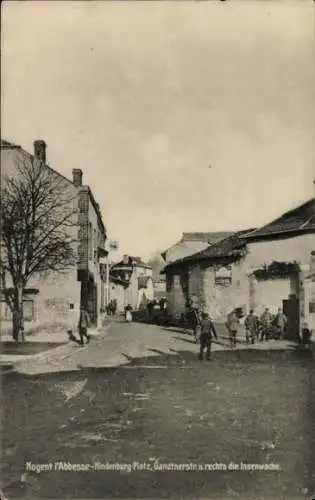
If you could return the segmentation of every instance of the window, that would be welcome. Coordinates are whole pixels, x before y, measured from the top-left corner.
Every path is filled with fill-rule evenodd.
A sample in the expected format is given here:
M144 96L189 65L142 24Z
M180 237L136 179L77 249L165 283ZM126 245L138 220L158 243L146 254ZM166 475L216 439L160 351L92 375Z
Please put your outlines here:
M92 229L92 225L93 224L89 223L88 238L88 256L89 260L92 260L93 252L93 242L92 238L93 236Z
M232 282L232 271L231 266L223 266L221 267L216 269L215 272L215 285L219 285L224 286L230 285Z
M30 321L34 320L34 302L31 300L27 300L23 302L23 306L24 320L26 321Z
M32 300L24 300L23 303L23 310L24 320L27 321L33 321L34 319L34 301ZM3 321L12 321L12 313L9 307L5 301L1 301L0 304L0 319Z

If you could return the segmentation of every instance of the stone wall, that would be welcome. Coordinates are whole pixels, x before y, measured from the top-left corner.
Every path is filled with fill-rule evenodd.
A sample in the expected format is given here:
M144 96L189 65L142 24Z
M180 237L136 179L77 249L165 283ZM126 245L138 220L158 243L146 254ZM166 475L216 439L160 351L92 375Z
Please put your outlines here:
M205 301L204 293L204 284L205 272L205 268L198 264L190 268L189 273L189 280L188 293L189 297L196 296L201 304Z
M210 313L211 317L217 321L224 321L228 313L233 309L237 307L241 307L246 310L248 309L249 291L249 282L247 277L241 264L234 264L232 267L232 283L224 285L215 283L215 267L206 267L204 274L204 300L207 311Z
M311 253L315 245L315 235L303 235L297 237L271 241L250 243L246 257L241 261L232 265L232 283L228 285L215 285L215 272L214 267L205 264L201 265L197 263L189 270L189 283L188 290L189 296L197 295L200 305L204 305L214 319L218 321L223 320L228 312L237 307L242 307L246 314L250 308L255 308L257 314L261 314L265 307L269 307L272 311L276 312L277 308L282 306L282 301L294 294L299 298L301 293L301 315L303 311L307 320L314 322L313 318L308 311L307 297L311 294L307 291L312 286L308 283L304 300L302 294L304 280L302 271L299 275L288 276L280 279L272 279L258 281L249 276L254 269L275 261L282 262L290 262L297 261L301 267L310 265ZM167 278L169 282L167 293L170 313L176 316L185 311L185 292L181 285L185 272L184 268L181 275L178 271L174 277L169 271Z
M169 288L167 292L167 301L168 309L173 316L178 318L183 313L185 309L186 299L183 289L181 285L181 278L180 274L168 275L169 284Z

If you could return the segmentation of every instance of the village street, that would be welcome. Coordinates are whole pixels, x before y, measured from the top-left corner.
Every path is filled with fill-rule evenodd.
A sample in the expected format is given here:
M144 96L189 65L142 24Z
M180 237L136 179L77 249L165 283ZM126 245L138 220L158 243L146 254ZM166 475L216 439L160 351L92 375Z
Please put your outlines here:
M315 371L312 358L273 344L270 348L248 349L244 346L233 352L222 345L216 346L211 363L196 361L198 346L192 343L192 337L179 331L143 324L125 324L118 321L84 347L70 346L66 355L52 356L36 370L25 365L22 373L5 374L2 379L3 428L2 441L2 488L7 498L45 499L50 498L185 498L233 499L307 498L313 492L315 467L314 402ZM266 467L270 470L245 471L244 463ZM81 471L69 469L81 463ZM179 466L188 470L169 470Z

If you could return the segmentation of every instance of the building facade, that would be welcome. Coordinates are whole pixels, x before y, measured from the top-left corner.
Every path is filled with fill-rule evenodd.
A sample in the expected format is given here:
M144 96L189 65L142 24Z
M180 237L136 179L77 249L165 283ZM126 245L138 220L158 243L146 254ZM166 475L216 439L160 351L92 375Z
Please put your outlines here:
M73 310L79 312L80 306L84 306L89 312L94 326L100 326L101 318L101 312L104 308L104 280L100 267L100 257L105 254L106 229L103 223L99 207L89 187L82 184L82 171L74 168L72 181L68 179L46 164L46 145L43 140L34 141L34 151L32 155L20 147L5 141L1 141L1 177L2 183L6 181L7 176L15 176L19 164L40 160L42 168L47 170L47 174L58 181L58 187L61 196L69 200L68 209L72 211L71 222L67 228L67 235L71 237L73 250L76 257L76 264L62 273L48 272L43 276L35 275L31 278L25 291L24 304L24 320L26 329L41 325L53 325L53 328L66 328L73 323ZM1 319L6 323L11 321L11 313L1 293Z
M199 307L207 309L213 318L222 322L233 308L241 308L246 314L252 307L259 316L266 306L273 312L282 307L289 320L289 334L292 338L305 320L315 329L314 253L315 249L315 199L312 199L302 205L284 214L276 220L259 229L242 231L231 236L199 252L166 265L164 271L166 275L168 304L171 314L178 317L185 311L188 298L197 301Z
M125 255L121 261L111 266L110 271L110 299L116 299L118 310L122 311L126 305L130 304L135 310L146 306L147 300L152 300L154 293L152 275L152 268L139 257L134 257Z
M167 264L174 262L180 259L206 249L208 246L213 244L232 234L231 232L184 232L181 239L176 243L161 253L162 257Z

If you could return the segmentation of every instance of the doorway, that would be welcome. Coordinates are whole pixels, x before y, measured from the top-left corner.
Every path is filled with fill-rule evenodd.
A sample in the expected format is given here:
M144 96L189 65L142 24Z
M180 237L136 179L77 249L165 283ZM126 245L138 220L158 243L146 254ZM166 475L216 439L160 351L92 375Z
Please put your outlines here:
M81 304L87 311L90 317L91 322L92 326L97 324L97 287L94 281L91 279L81 283Z
M286 316L288 321L286 333L285 337L290 340L295 340L299 337L300 323L300 308L299 299L295 295L291 295L289 299L282 300L283 307L283 311Z

